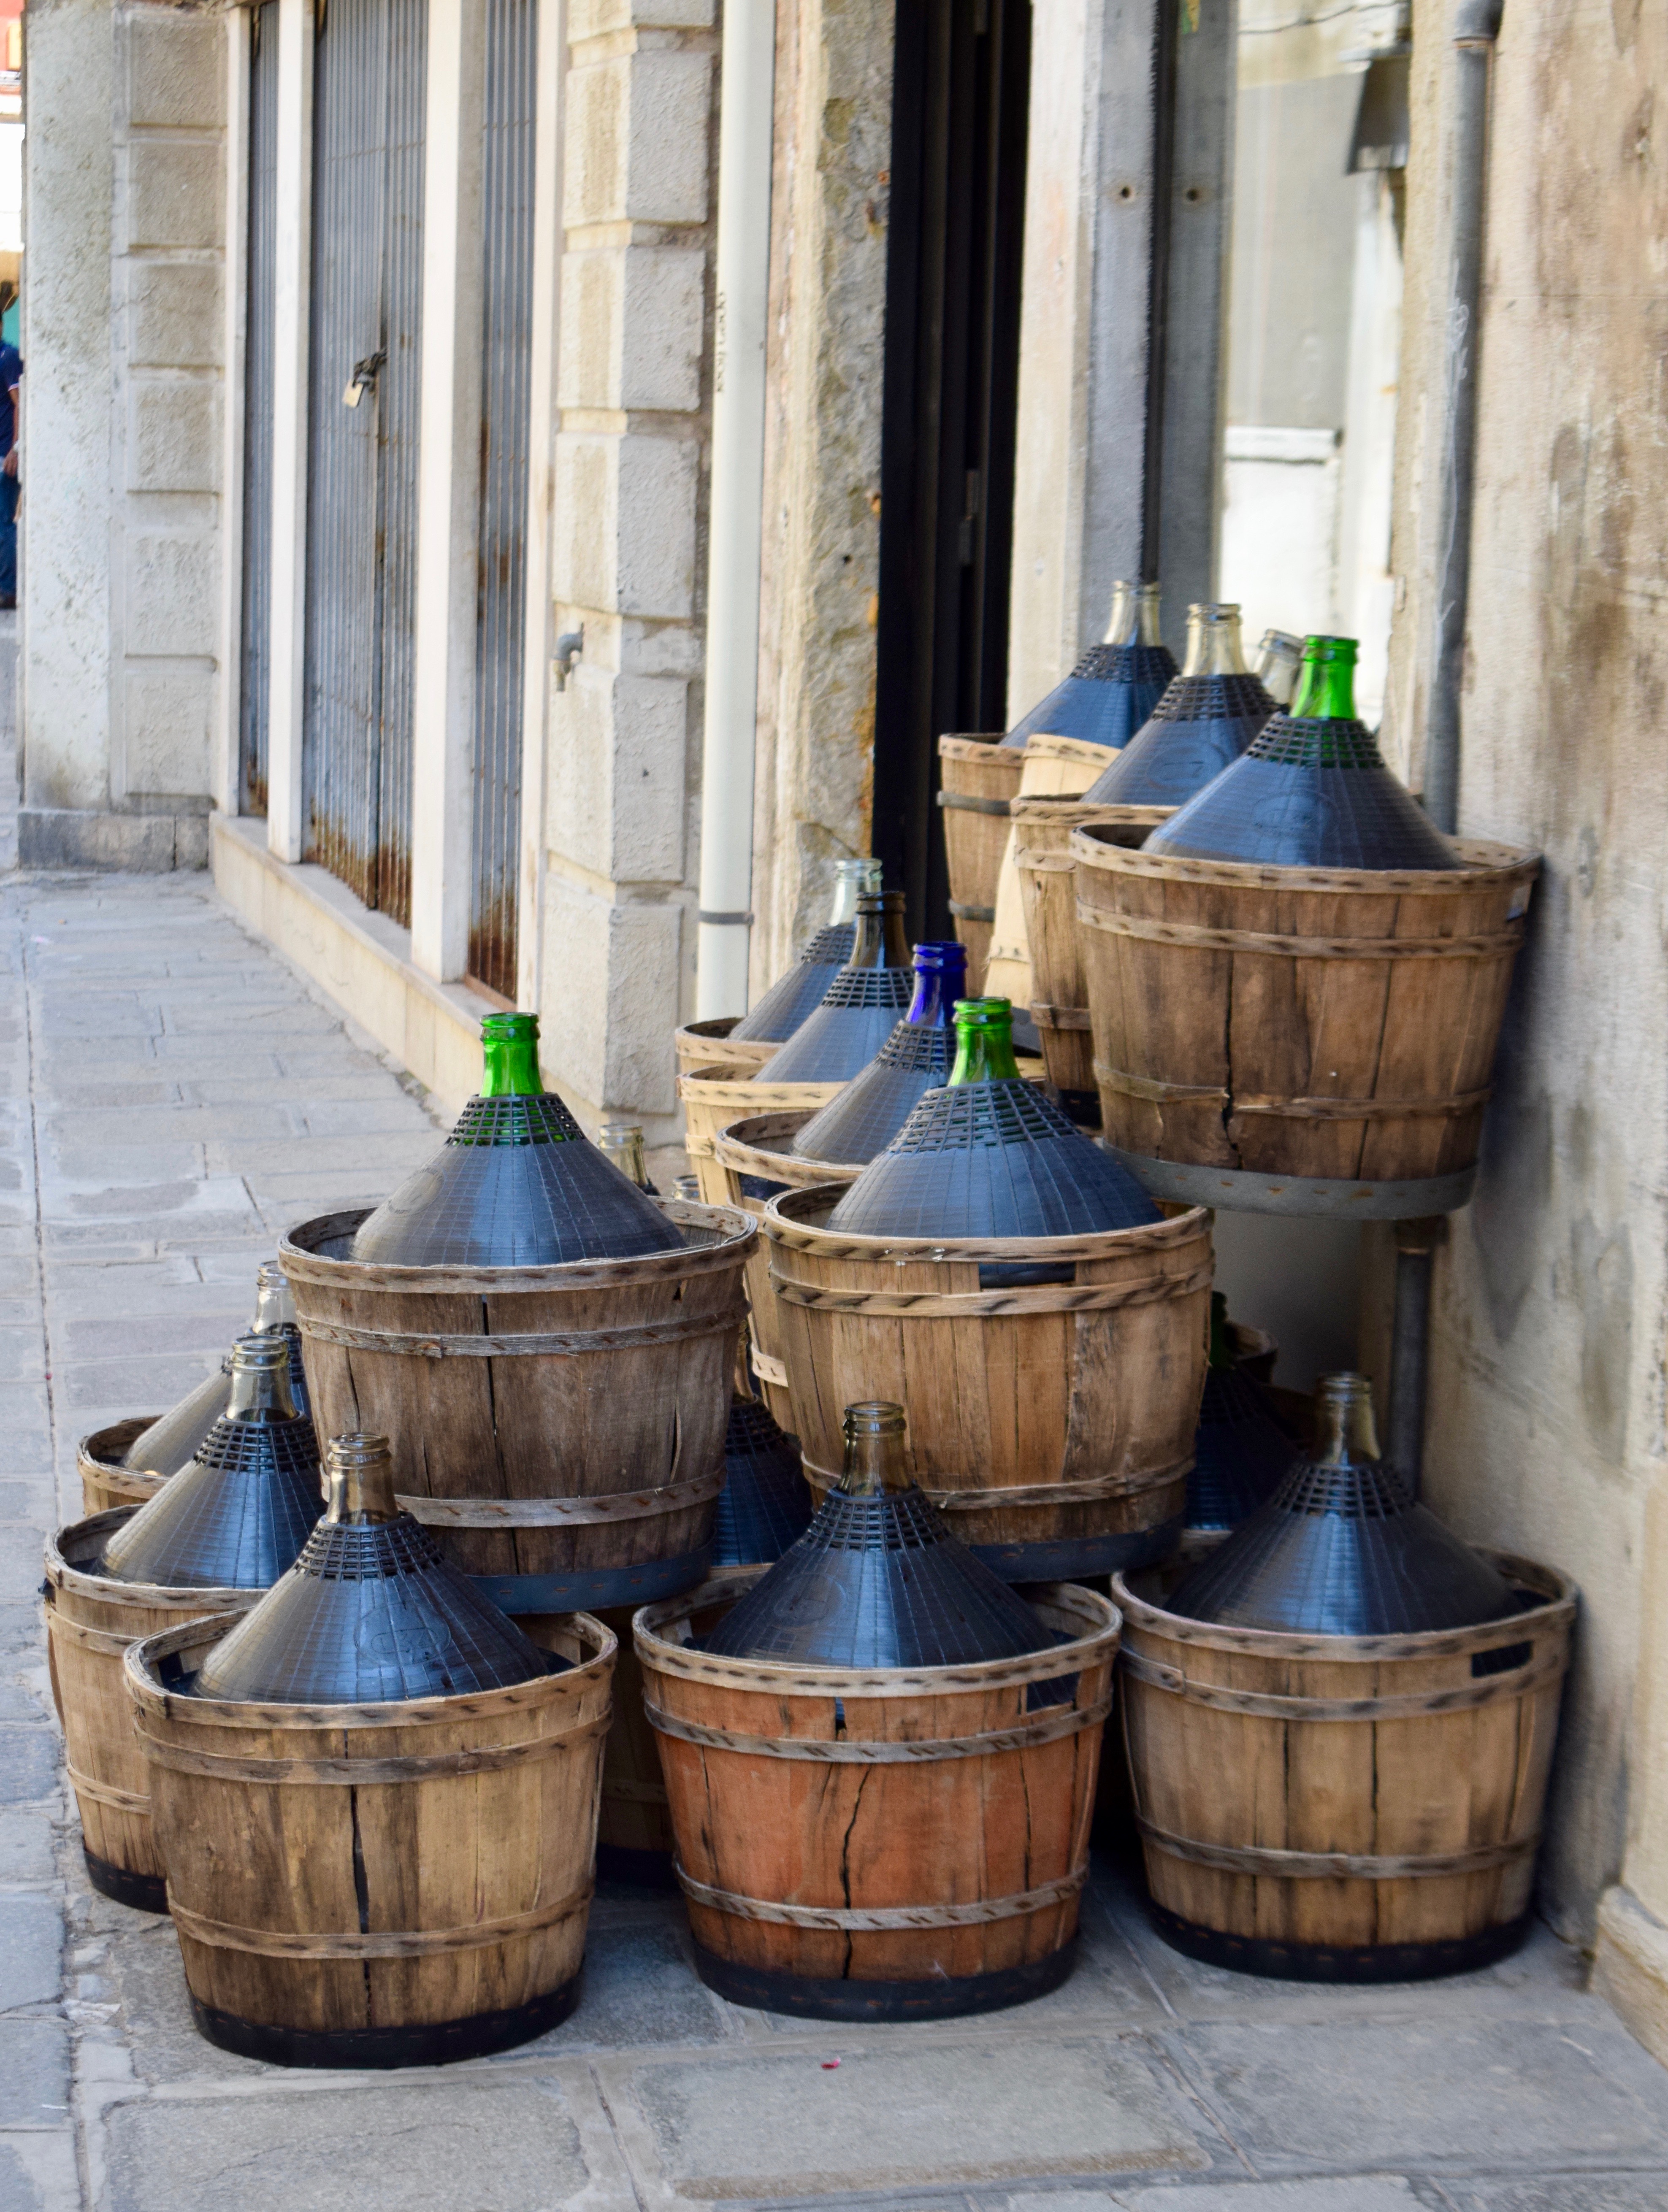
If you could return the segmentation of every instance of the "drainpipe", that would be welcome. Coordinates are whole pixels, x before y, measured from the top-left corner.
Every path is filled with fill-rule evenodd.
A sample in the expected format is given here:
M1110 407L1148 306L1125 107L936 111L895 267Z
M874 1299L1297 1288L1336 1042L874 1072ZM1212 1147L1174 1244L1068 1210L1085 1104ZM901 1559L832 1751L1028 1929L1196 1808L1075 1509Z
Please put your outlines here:
M1424 777L1425 807L1438 828L1452 835L1457 827L1460 758L1460 711L1469 587L1470 543L1474 487L1478 303L1482 268L1488 108L1491 54L1500 29L1504 0L1454 0L1451 21L1455 77L1452 174L1447 204L1449 290L1446 337L1445 387L1438 472L1441 504L1435 644Z
M723 17L715 277L715 354L697 995L697 1020L742 1013L747 1006L760 586L775 41L775 0L727 0Z

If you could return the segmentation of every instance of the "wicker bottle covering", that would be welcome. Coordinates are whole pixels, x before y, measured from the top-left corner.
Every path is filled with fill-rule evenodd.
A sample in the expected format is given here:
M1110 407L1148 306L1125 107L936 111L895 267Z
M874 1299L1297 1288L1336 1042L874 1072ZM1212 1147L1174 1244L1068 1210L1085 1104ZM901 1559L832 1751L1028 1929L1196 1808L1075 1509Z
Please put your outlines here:
M713 1565L720 1566L774 1563L809 1526L813 1511L811 1494L801 1471L798 1449L761 1404L738 1395L734 1399L725 1442L726 1482L719 1498L714 1526Z
M670 1218L590 1143L559 1097L548 1093L472 1098L438 1153L397 1188L356 1231L350 1256L357 1261L403 1266L529 1267L594 1259L630 1258L672 1249L683 1240Z
M1299 1458L1267 1504L1184 1577L1166 1602L1172 1614L1233 1627L1349 1637L1408 1634L1472 1626L1511 1614L1519 1602L1502 1575L1415 1501L1401 1474L1377 1457L1367 1384L1361 1376L1323 1377L1316 1399L1322 1438L1316 1452Z
M791 1147L797 1156L840 1165L862 1164L870 1160L897 1134L923 1092L947 1081L955 1057L954 1004L965 994L966 953L956 942L928 942L915 947L916 992L910 1009L874 1058L833 1101L813 1115L797 1133Z
M1086 803L1140 805L1179 805L1245 752L1275 712L1275 702L1255 675L1208 674L1177 677L1170 684L1148 720L1083 796Z
M915 994L915 977L903 932L903 893L863 894L859 900L858 934L849 964L838 972L819 1006L755 1077L761 1084L844 1082L863 1069L881 1048Z
M228 1403L231 1363L229 1352L221 1363L219 1371L192 1389L170 1410L142 1429L123 1455L122 1466L137 1472L165 1479L188 1465ZM276 1261L262 1263L257 1273L257 1304L253 1326L255 1333L282 1332L289 1346L289 1375L292 1400L298 1413L311 1411L300 1343L288 1282Z
M855 921L824 926L808 943L794 966L771 986L730 1033L733 1037L745 1041L787 1041L820 1003L850 954L855 933Z
M114 1581L169 1588L264 1589L293 1563L320 1509L319 1453L312 1419L295 1411L287 1384L288 1346L272 1334L240 1338L232 1354L231 1407L216 1421L192 1463L173 1476L108 1541L99 1571Z
M249 1703L365 1704L483 1692L534 1679L550 1670L548 1657L446 1559L423 1526L394 1506L392 1465L386 1438L352 1436L331 1441L329 1464L331 1502L291 1568L205 1659L192 1686L201 1695Z
M1297 1449L1277 1424L1257 1384L1234 1367L1212 1365L1207 1372L1195 1445L1195 1463L1188 1476L1185 1527L1189 1533L1214 1534L1233 1530L1269 1499L1297 1455Z
M1087 652L1067 677L1002 738L1004 747L1023 747L1034 734L1070 737L1111 749L1123 749L1148 720L1177 672L1174 658L1164 646L1100 644Z

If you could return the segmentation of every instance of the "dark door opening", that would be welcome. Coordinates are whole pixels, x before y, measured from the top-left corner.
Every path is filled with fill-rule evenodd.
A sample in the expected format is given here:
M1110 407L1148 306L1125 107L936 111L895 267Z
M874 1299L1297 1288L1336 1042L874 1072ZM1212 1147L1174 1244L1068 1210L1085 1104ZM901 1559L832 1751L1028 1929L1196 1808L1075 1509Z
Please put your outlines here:
M890 885L905 890L911 936L949 937L947 878L937 806L939 734L1004 727L1031 24L1030 0L900 0L897 22L883 409L874 842Z

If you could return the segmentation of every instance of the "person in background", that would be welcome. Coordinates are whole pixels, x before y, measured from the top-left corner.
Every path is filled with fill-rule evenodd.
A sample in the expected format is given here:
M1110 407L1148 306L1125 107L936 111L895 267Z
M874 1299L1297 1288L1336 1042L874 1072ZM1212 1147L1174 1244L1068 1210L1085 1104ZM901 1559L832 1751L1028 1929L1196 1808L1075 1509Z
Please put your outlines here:
M4 457L0 462L0 611L16 608L16 514L21 486L20 463L17 437L22 361L17 348L9 343L0 339L0 452Z

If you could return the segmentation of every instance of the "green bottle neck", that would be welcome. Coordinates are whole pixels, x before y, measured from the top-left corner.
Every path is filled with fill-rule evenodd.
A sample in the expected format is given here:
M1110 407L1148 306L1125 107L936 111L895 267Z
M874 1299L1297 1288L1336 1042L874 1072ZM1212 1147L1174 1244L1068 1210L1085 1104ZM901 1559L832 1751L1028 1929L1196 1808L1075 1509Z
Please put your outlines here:
M1311 638L1306 645L1303 663L1289 712L1293 717L1352 720L1357 717L1352 692L1357 641L1345 639Z
M545 1087L539 1064L537 1017L529 1014L489 1017L483 1025L484 1071L479 1096L485 1097L545 1095Z
M961 1000L956 1006L957 1054L948 1081L952 1085L1020 1078L1013 1046L1011 1002L1001 999Z

